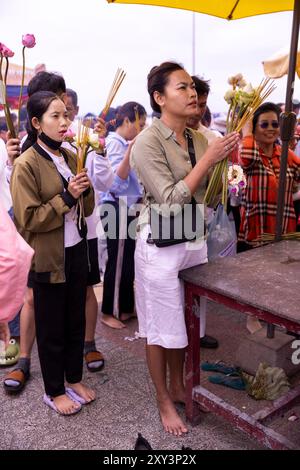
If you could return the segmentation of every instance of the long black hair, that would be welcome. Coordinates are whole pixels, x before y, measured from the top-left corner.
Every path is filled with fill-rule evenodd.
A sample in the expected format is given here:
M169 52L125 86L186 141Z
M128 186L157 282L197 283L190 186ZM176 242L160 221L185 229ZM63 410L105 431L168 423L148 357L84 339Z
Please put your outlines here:
M53 101L60 98L54 93L47 91L40 91L33 94L29 99L27 103L27 112L28 118L27 129L28 135L22 147L22 152L23 152L32 146L37 140L37 131L32 125L32 118L36 117L40 121L42 117L45 112L46 112L50 105Z

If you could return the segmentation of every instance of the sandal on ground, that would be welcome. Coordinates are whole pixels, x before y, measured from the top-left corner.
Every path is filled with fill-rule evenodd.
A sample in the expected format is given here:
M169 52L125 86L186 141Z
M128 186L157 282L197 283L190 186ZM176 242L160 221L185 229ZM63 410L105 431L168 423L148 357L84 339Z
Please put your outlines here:
M85 399L76 392L75 391L75 390L70 387L66 387L65 391L66 395L74 401L78 402L82 405L85 405L90 403L95 400L94 399L90 400L89 401Z
M28 380L30 376L30 373L28 372L25 373L22 369L15 369L5 376L3 385L5 390L10 393L16 393L20 392L24 389L25 385Z
M222 385L238 390L243 390L247 389L245 383L241 377L232 376L234 377L226 376L209 376L208 379L211 383Z
M87 368L90 372L96 372L101 370L104 368L105 362L103 354L99 351L95 350L96 351L91 351L86 353L85 355L85 359Z
M224 363L220 362L211 362L213 363L207 362L205 362L201 364L201 369L204 371L208 371L219 372L228 375L239 375L239 370L238 368L233 366L229 366Z
M72 399L77 405L80 405L70 413L62 413L56 406L53 400L50 396L45 393L43 397L43 399L44 403L59 414L63 416L69 416L78 413L82 408L81 404L76 400Z

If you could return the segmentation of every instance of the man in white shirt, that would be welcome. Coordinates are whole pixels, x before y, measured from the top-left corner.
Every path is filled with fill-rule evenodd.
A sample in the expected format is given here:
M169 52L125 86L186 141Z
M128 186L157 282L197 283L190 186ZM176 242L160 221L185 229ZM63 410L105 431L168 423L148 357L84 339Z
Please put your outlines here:
M210 87L207 81L201 79L196 76L191 76L195 84L195 88L198 96L198 111L194 116L189 118L187 122L187 126L193 129L200 131L206 138L209 146L217 137L223 137L221 133L215 130L213 130L203 125L201 122L205 114L207 107L207 103L208 95L210 91Z
M197 130L203 134L207 138L208 145L217 138L223 136L217 131L213 131L201 124L201 121L204 116L207 106L207 100L210 89L208 82L198 78L197 76L191 76L195 84L195 88L198 96L198 108L197 112L194 116L189 118L187 122L187 127ZM207 302L205 298L201 296L199 310L200 308L200 345L201 347L213 349L218 347L218 341L214 338L210 336L205 334L206 326L206 316Z

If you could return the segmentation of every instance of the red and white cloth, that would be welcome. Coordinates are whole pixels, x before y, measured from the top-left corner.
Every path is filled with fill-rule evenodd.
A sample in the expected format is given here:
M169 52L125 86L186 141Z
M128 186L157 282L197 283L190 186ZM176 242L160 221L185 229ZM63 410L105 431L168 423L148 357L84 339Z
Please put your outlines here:
M260 245L262 242L257 239L264 233L275 234L278 190L279 182L281 147L278 145L274 145L273 154L269 158L257 145L252 135L248 136L243 139L243 143L240 155L240 163L247 177L247 186L244 193L241 209L241 219L240 230L238 239L256 246ZM300 159L289 149L286 176L286 189L284 199L283 228L283 233L296 232L296 219L293 202L293 192L295 183L300 182Z

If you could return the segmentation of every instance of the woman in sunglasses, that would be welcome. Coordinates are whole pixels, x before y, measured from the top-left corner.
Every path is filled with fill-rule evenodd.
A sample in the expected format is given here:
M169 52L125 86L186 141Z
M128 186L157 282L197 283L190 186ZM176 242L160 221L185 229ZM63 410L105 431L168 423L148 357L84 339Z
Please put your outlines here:
M253 117L252 130L250 125L243 130L243 140L240 161L247 178L247 183L241 207L241 219L238 248L239 252L258 246L263 243L261 237L263 233L275 234L278 190L280 167L281 147L278 143L280 133L279 124L279 117L281 110L274 103L264 103L258 108ZM283 218L283 233L296 232L296 218L293 203L293 192L294 186L300 179L300 159L289 149L288 157L286 179L285 206Z

